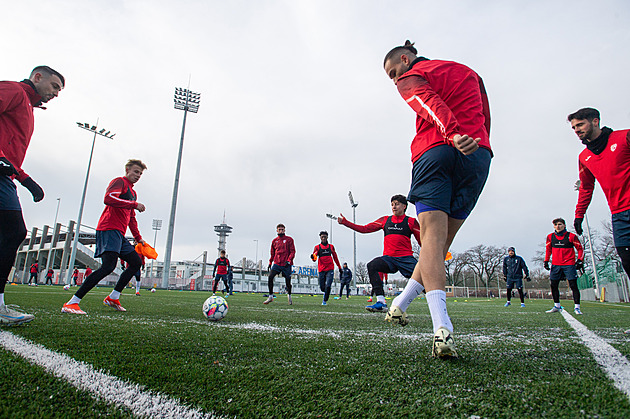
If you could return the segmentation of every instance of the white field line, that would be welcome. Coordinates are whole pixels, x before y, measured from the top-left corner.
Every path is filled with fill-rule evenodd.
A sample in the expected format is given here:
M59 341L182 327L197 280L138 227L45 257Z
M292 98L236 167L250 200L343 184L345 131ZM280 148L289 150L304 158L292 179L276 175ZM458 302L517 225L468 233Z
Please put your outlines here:
M118 406L123 406L129 409L135 415L140 417L163 418L219 418L212 414L207 414L198 409L188 407L181 404L177 400L161 394L143 391L140 386L106 374L96 370L92 366L74 359L66 355L52 351L6 331L0 331L0 345L9 351L13 352L34 364L42 367L50 373L69 382L73 386L90 393L96 398Z
M577 333L585 345L593 354L598 364L603 368L606 373L613 381L616 387L630 398L630 362L620 352L594 333L589 330L580 322L563 309L562 315L569 324Z

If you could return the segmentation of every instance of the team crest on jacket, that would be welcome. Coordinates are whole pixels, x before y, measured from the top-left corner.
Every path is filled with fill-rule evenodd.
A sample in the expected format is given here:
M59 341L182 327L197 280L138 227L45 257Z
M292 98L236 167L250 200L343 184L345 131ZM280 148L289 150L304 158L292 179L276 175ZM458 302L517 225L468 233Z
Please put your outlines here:
M610 149L612 153L613 152L616 150L617 146L616 142L615 144L611 145Z

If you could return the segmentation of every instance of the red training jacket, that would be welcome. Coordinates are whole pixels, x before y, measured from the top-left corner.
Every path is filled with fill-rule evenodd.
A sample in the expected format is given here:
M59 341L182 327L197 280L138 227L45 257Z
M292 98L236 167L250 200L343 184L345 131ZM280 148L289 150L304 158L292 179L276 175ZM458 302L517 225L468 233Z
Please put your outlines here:
M455 134L468 135L474 138L481 138L479 146L491 151L489 139L490 127L490 116L489 103L483 82L479 75L465 65L450 61L421 59L413 63L412 67L398 79L397 86L399 93L417 114L416 125L416 135L411 144L412 163L416 161L422 154L431 148L444 144L452 145L451 139Z
M605 149L598 155L586 148L579 154L579 170L580 188L575 213L575 218L583 218L591 201L596 179L599 183L606 197L612 214L616 214L630 209L630 129L620 131L613 131L610 135Z
M579 239L575 234L565 231L562 234L552 233L547 236L546 245L545 261L549 262L551 256L552 265L562 266L573 265L576 263L575 253L576 248L578 253L577 259L582 260L584 259L584 253L583 248Z
M224 257L220 257L218 258L217 258L214 264L213 275L211 276L215 277L215 273L219 275L226 275L228 272L230 265L230 260Z
M325 271L334 270L333 258L334 262L340 270L342 269L335 249L332 244L324 245L320 243L314 247L313 253L316 253L318 256L318 271L321 272Z
M293 260L295 256L295 249L294 242L292 238L286 235L282 236L283 237L278 236L272 240L270 251L271 255L269 263L274 263L280 266L293 265Z
M344 218L342 220L342 224L360 233L369 233L384 229L384 246L383 255L395 257L412 256L413 254L410 238L412 234L420 244L419 225L416 219L405 215L401 216L393 216L383 216L375 221L366 225L358 225L351 222ZM408 234L400 234L399 231L402 231L400 225L407 218L408 230ZM390 217L392 225L391 231L386 230L386 223Z
M0 157L5 157L11 162L18 172L17 179L21 182L30 176L21 169L34 129L33 107L41 104L41 96L29 85L22 82L0 81Z
M120 177L112 180L107 188L104 200L105 208L99 220L96 231L118 230L125 236L128 226L137 243L142 240L137 224L134 211L137 207L137 195L133 189L133 184L125 177Z

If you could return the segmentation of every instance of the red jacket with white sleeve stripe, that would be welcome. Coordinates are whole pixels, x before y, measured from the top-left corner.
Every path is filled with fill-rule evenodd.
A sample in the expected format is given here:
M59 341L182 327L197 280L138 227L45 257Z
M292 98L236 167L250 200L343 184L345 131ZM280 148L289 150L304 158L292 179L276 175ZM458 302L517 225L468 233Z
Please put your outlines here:
M120 177L112 180L107 188L104 200L105 208L99 220L96 230L99 231L116 230L125 235L128 227L137 243L142 240L137 224L135 216L135 210L137 207L137 195L133 188L133 184L125 177Z

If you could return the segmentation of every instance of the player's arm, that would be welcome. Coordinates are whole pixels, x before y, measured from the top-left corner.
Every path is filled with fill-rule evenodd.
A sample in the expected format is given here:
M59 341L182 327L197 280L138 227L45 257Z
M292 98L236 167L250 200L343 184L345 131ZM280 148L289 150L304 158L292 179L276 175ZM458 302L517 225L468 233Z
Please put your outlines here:
M137 222L134 211L131 211L129 224L129 228L133 236L136 243L144 243L144 241L139 231Z
M587 209L591 201L595 183L595 177L586 166L579 162L579 177L580 183L575 213L575 219L579 218L583 219Z
M333 258L333 259L337 266L340 272L342 271L342 268L338 258L338 256L335 249L333 245L331 243L331 251Z
M274 245L275 243L275 239L273 239L271 245L270 252L269 269L273 263L275 256L276 250Z
M577 235L573 234L574 233L569 233L570 235L570 239L572 243L577 251L577 259L583 261L584 259L584 250L582 245Z
M503 274L506 279L507 277L508 272L507 267L507 257L504 257L503 262Z
M522 263L523 269L526 277L529 277L529 270L525 262L525 261L521 256L521 259L520 259Z
M361 225L355 224L346 219L341 213L338 218L338 222L343 225L355 231L362 233L371 233L382 229L387 218L386 216L382 217L375 221L366 225Z
M296 253L296 249L295 248L293 239L291 238L289 242L289 248L288 263L291 265L293 265L293 261Z
M482 78L478 76L480 90L482 103L482 112L484 116L484 125L486 129L487 134L490 135L491 120L489 103L487 93Z
M552 254L551 239L551 235L550 233L547 237L545 247L545 253L544 262L549 263Z
M127 200L120 198L120 195L124 193L126 187L124 182L122 178L116 178L110 182L105 195L103 204L118 208L129 209L136 209L139 203L137 201L133 201Z
M8 84L2 84L0 87L0 115L9 112L19 106L23 101L23 96L19 94L18 87ZM0 143L0 172L2 175L11 176L15 175L21 181L29 176L22 170L14 166L9 160L3 149Z
M213 279L215 276L215 275L217 268L217 264L219 260L220 259L216 259L214 265L212 275Z

